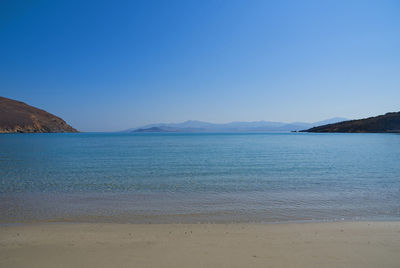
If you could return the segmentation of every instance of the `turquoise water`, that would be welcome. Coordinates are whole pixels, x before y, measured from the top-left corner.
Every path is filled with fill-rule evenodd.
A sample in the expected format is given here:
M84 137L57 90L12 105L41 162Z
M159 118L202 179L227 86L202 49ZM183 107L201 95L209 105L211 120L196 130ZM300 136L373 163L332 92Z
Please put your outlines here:
M400 219L400 134L337 134L271 133L200 134L156 133L126 134L108 133L79 133L75 134L36 134L0 135L0 223L49 220L72 221L151 222L211 222L252 221L259 222L325 220Z

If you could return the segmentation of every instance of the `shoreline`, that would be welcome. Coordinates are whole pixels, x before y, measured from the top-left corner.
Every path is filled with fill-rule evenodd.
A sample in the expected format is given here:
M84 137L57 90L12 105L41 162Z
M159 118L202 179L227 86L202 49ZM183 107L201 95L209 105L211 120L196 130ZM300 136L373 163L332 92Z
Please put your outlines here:
M145 216L150 220L144 221L145 220L122 221L112 220L110 216L110 220L100 220L105 218L103 217L93 217L89 220L78 220L75 218L60 218L26 221L4 222L0 222L0 228L6 227L21 226L50 225L64 225L94 224L117 225L241 225L239 224L248 225L276 225L299 224L319 224L342 223L377 223L384 222L388 223L392 222L396 223L396 222L400 223L400 217L364 217L366 218L359 217L344 219L323 219L301 220L264 221L245 221L241 220L233 221L226 220L210 221L196 221L190 220L190 216L185 215L181 218L189 218L189 220L181 221L152 221L151 218L156 218L161 215L152 215L150 216ZM168 217L172 217L170 214Z
M42 219L21 220L11 221L0 221L0 228L4 227L21 226L28 226L52 224L58 225L81 224L89 224L142 225L196 225L200 224L209 225L234 225L239 224L262 225L311 224L341 223L390 222L400 222L400 217L396 216L364 217L359 216L343 218L310 219L276 220L245 220L241 217L234 220L228 219L209 219L208 221L204 220L205 216L210 216L205 213L200 220L192 215L181 214L179 215L130 215L127 217L110 216L108 217L96 215L76 217L69 218L65 217Z
M41 193L0 194L0 210L2 214L0 223L56 221L127 223L174 223L221 222L225 223L234 222L251 222L255 223L297 221L321 221L344 220L348 221L369 220L390 220L394 218L400 219L397 197L394 187L384 193L373 193L367 195L368 191L354 191L350 193L338 193L334 191L321 192L288 190L283 191L227 192L218 193L212 192L141 192L119 192L101 193L93 192L71 193L59 193L55 192Z
M340 221L334 222L279 223L233 223L157 224L75 223L41 223L13 226L0 226L0 267L162 267L312 267L399 267L400 261L398 250L400 246L400 221Z

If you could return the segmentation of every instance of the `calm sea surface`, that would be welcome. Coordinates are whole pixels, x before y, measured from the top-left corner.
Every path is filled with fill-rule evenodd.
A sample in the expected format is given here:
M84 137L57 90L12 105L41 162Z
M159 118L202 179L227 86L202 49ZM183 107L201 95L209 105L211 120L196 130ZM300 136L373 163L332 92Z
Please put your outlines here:
M204 134L150 133L136 134L80 133L76 134L36 134L0 135L0 223L10 223L44 221L165 222L266 222L356 220L372 219L383 220L400 220L400 135L392 134L311 134L301 133Z

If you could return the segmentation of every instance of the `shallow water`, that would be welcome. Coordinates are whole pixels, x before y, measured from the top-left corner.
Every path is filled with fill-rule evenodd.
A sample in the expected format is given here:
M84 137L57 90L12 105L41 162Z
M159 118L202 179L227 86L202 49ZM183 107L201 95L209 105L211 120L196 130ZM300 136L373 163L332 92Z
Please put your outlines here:
M104 133L80 133L76 134L0 134L0 223L50 220L71 221L143 222L274 222L314 220L400 219L400 134L319 134L297 133L235 133L211 134L145 133L136 134Z

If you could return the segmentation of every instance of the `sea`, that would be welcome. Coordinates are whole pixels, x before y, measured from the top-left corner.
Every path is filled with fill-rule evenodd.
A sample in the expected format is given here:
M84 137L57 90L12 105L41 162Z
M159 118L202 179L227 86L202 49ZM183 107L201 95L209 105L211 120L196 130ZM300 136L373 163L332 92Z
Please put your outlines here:
M269 133L68 133L62 134L0 134L0 224L13 224L43 222L106 222L129 223L220 223L243 222L265 223L382 220L400 220L400 134Z

